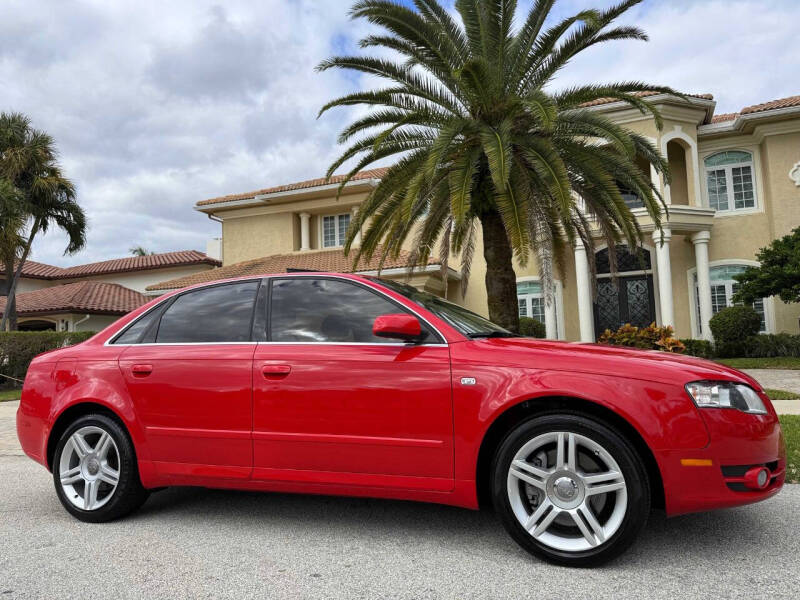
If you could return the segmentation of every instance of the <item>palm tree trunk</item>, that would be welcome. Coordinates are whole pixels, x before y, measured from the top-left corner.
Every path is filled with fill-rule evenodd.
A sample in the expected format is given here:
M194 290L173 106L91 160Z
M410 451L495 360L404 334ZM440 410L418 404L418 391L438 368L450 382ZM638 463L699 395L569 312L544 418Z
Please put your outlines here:
M516 284L516 277L513 267L513 259L511 247L500 214L492 210L480 215L480 219L482 227L484 256L487 268L485 279L489 316L490 320L499 325L514 332L519 332L519 317Z
M9 320L9 316L12 309L15 313L15 294L19 279L21 275L24 264L30 252L34 238L40 227L40 222L37 218L33 224L22 255L16 269L8 291L6 306L11 308L11 310L5 310L0 321L0 331L5 331ZM16 317L13 322L16 323Z

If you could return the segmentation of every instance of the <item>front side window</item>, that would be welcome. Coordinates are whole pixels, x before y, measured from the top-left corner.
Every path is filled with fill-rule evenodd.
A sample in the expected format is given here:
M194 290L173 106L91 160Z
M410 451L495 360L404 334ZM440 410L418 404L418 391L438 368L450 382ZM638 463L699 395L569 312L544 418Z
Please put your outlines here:
M710 207L722 212L752 209L756 207L753 158L750 153L742 151L725 151L710 156L705 159L707 190Z
M346 234L350 224L352 214L346 213L344 214L323 216L322 221L322 237L323 247L336 247L343 246L346 238Z
M487 319L460 306L452 303L432 294L418 290L412 286L394 281L377 278L371 278L395 292L400 294L429 311L447 323L462 334L468 337L516 337L517 335L493 323Z
M375 344L398 343L394 340L374 336L372 330L375 319L381 315L405 312L401 307L376 293L359 285L339 280L300 277L288 279L277 279L272 282L270 320L270 342L321 343L370 343ZM425 324L421 322L424 339L431 341L434 336Z
M182 294L167 308L161 319L156 336L156 343L206 343L245 342L250 341L254 307L259 284L258 280L200 289Z
M724 308L735 305L732 299L738 290L740 284L732 278L741 273L748 267L744 265L723 265L710 268L711 295L712 315L717 313ZM755 300L752 306L761 318L760 333L767 333L766 316L764 298ZM697 286L697 278L695 274L695 296L698 332L702 329L700 317L699 300L699 290Z

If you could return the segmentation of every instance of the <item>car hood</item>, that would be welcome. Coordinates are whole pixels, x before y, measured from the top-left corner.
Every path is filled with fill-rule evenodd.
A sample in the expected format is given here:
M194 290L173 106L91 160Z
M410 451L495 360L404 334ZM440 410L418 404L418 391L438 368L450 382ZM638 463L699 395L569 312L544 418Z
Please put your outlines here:
M489 338L467 342L494 364L551 370L588 373L673 383L683 385L691 381L702 380L723 380L745 383L758 390L763 389L754 379L738 370L707 360L684 355L654 350L643 350L607 345L556 341L527 338ZM483 355L484 350L491 355Z

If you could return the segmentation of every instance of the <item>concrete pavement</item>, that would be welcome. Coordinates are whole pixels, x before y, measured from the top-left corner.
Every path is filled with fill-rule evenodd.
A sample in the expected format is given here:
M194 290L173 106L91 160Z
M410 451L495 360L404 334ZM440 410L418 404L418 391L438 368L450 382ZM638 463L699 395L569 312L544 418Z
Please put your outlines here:
M407 502L173 488L154 494L137 514L121 521L100 525L84 524L67 515L56 498L50 473L7 445L0 454L0 598L404 598L567 598L571 599L800 598L800 485L788 486L776 497L758 505L668 519L654 512L642 538L626 555L600 570L573 570L544 564L517 548L491 513ZM0 403L0 439L6 435L17 403Z

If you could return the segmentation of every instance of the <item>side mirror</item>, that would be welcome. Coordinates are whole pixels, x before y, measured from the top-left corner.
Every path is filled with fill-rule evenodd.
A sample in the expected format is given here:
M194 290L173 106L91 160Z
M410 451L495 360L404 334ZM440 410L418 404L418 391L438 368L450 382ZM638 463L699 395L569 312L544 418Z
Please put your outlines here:
M384 338L399 339L405 341L417 341L421 338L422 332L420 322L415 316L407 314L385 314L377 317L374 322L373 329L373 335Z

